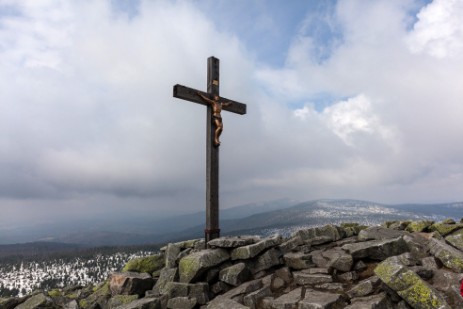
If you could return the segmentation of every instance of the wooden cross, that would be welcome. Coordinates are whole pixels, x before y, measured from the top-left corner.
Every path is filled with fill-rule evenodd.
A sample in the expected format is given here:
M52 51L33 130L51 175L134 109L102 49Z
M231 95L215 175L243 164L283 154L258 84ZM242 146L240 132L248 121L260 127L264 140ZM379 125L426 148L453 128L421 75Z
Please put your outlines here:
M218 138L222 129L222 123L220 115L220 109L242 115L246 113L246 105L241 103L223 98L219 96L219 59L213 57L209 57L207 71L207 93L176 84L173 89L173 96L177 98L200 104L207 106L207 131L206 154L206 218L205 239L206 243L211 240L220 237L219 218L219 145ZM219 109L218 116L216 110ZM210 105L217 105L215 107Z

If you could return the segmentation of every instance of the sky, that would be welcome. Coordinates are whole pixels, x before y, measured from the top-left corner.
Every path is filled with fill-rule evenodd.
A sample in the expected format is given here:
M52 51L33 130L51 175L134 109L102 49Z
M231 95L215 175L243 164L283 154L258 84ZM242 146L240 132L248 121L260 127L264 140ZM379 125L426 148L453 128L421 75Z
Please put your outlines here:
M160 217L203 210L205 203L205 138L206 112L204 106L173 98L172 87L177 83L206 92L207 57L214 56L220 59L221 96L247 104L248 113L244 116L224 112L220 151L220 204L222 208L282 198L304 201L325 198L351 198L392 204L463 201L463 103L463 2L456 0L394 0L294 1L260 0L127 1L0 0L0 221L3 225L65 217L80 218L133 213Z

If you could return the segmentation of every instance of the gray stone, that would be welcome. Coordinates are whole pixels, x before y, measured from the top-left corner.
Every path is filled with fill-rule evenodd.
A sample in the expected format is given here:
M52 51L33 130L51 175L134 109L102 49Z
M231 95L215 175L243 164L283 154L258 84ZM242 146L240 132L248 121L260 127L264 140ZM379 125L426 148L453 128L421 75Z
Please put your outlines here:
M42 292L31 297L21 304L16 307L18 309L26 309L45 308L54 308L51 299L43 294Z
M166 286L166 294L169 298L184 297L195 298L197 303L201 305L206 304L209 300L208 296L209 288L208 283L197 283L193 284L189 283L169 282Z
M360 282L356 285L346 292L349 298L363 297L374 293L377 289L378 288L381 281L380 280L377 276L373 276L371 277L366 279Z
M329 269L327 268L310 268L308 269L303 271L304 273L313 274L329 274Z
M249 307L243 305L231 299L218 296L220 297L217 297L213 300L207 305L207 309L249 309Z
M116 307L114 308L117 309L161 309L161 303L160 299L156 298L143 298L136 300L127 304Z
M371 240L381 240L397 238L402 236L406 234L406 232L398 230L395 230L378 226L373 226L359 232L358 237L358 239L362 241Z
M79 309L79 306L76 300L73 300L69 301L69 302L65 304L63 308L66 309ZM8 309L7 307L6 309Z
M435 258L436 257L430 256L432 257L426 257L421 259L421 263L423 266L424 267L429 269L434 270L438 269L439 267Z
M299 302L302 298L302 288L297 288L286 294L284 294L277 298L272 301L271 304L272 308L277 309L296 309Z
M447 244L434 238L429 241L429 247L430 253L443 263L446 267L454 271L459 273L463 272L463 252L462 252Z
M251 308L251 309L255 309L258 305L258 303L265 297L270 296L273 294L272 293L269 286L264 286L264 287L260 289L250 293L244 297L243 301L245 305Z
M411 254L416 258L418 259L423 258L428 256L428 246L429 240L422 236L421 234L417 233L414 233L406 235L403 238L407 245Z
M144 295L146 291L152 289L154 284L154 279L150 275L146 273L124 272L117 272L111 274L109 283L109 287L112 295L132 295L136 294L140 296Z
M312 245L317 245L329 242L336 241L341 239L343 235L340 234L339 228L333 225L327 225L325 226L306 229L302 229L295 232L292 236L293 237L299 236L303 240L305 244Z
M258 279L256 280L255 280L244 283L237 287L230 290L222 295L221 297L226 298L235 299L235 298L240 296L244 296L244 294L248 294L257 290L263 287L263 285L262 280Z
M346 305L341 295L339 294L315 291L306 291L304 299L299 302L298 309L327 309L339 307Z
M259 241L259 237L255 236L236 236L234 237L222 237L214 239L208 242L208 245L213 247L224 248L235 248L247 245L253 244Z
M167 303L167 308L172 309L192 309L196 306L197 302L195 298L183 297L177 297L173 298L170 298Z
M271 248L259 256L257 258L252 264L251 272L254 274L282 264L280 260L280 258L282 255L281 251L277 248Z
M408 247L402 237L384 240L375 240L352 244L347 244L341 247L343 249L350 253L355 260L359 259L368 258L376 260L383 260L389 257L401 254L408 251Z
M138 295L116 295L111 298L110 298L108 302L108 306L111 308L113 308L127 304L136 300L139 298Z
M371 296L355 298L351 300L351 305L350 305L344 308L346 309L393 309L393 307L391 303L387 297L386 293L379 293L381 294Z
M176 281L178 277L178 268L163 268L160 273L159 279L157 281L154 286L153 290L154 294L164 294L165 292L165 287L167 283Z
M288 284L292 282L293 277L291 272L288 267L283 267L278 269L274 272L275 276L276 276L284 280L286 284Z
M350 271L353 265L353 257L340 248L335 247L337 248L329 249L327 250L322 252L321 254L327 261L326 267L330 269L335 269L343 272L347 272Z
M295 249L299 246L303 245L304 243L302 239L299 235L295 235L297 236L292 237L288 240L284 242L279 246L280 250L284 253L287 253Z
M222 294L230 290L231 288L230 286L225 283L221 281L219 281L215 283L210 287L210 292L211 292L215 295Z
M445 240L453 246L461 251L463 251L463 229L457 230L459 231L454 232L446 237L445 236Z
M369 267L361 260L360 260L355 264L353 269L358 272L361 272L367 269Z
M432 279L432 284L434 288L444 294L445 298L451 308L463 308L463 299L460 293L460 284L463 278L463 274L459 273L459 274L443 269L434 270L434 275Z
M301 286L310 285L333 282L333 279L331 275L319 274L308 274L301 271L299 271L293 273L294 279L296 283L297 284Z
M222 269L219 274L219 279L224 282L233 286L237 286L244 282L249 280L251 278L251 274L245 263L239 263L223 269Z
M405 300L414 308L430 308L449 309L451 308L446 302L444 298L431 286L423 280L415 273L406 267L389 259L388 259L376 266L375 273L388 287L397 292L397 294Z
M358 275L357 272L353 271L338 274L336 276L337 280L341 281L342 282L350 282L355 281L358 279Z
M431 279L433 276L433 270L427 268L422 266L412 266L408 268L416 273L416 274L422 278L422 279L427 280Z
M401 300L400 302L396 304L396 308L399 309L412 309L405 301Z
M340 293L344 293L345 287L344 283L334 282L332 283L327 283L317 284L313 286L315 288L319 290L327 291L332 292Z
M311 256L310 254L306 254L302 252L290 252L285 254L284 253L283 259L284 257L285 264L289 267L293 269L299 270L308 268L312 266L313 265Z
M414 258L414 257L411 253L408 252L395 256L390 257L389 260L399 263L405 266L414 266L418 264L418 260Z
M180 246L175 244L169 243L167 246L165 254L166 255L165 260L165 267L169 268L173 268L177 267L177 258L181 251Z
M248 259L252 258L256 256L268 248L273 247L282 243L282 237L279 235L274 235L274 236L262 240L254 244L249 245L240 247L232 250L231 255L231 260L244 259Z
M287 285L285 281L281 278L277 276L271 276L272 280L271 281L270 288L272 292L280 291L285 288L287 287Z
M220 264L230 258L230 256L226 250L222 249L208 249L196 252L182 258L179 263L179 274L181 282L193 282L200 278L203 273L210 268Z

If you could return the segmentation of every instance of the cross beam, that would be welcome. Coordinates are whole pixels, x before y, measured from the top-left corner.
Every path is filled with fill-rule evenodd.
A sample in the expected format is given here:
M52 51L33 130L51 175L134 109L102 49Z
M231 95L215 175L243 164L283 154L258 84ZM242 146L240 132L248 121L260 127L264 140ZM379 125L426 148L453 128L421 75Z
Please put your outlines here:
M219 218L219 147L220 143L217 142L221 132L222 128L217 133L217 125L222 126L222 123L220 111L223 110L241 115L246 114L246 106L245 104L230 100L219 96L219 59L213 57L208 58L207 75L207 92L200 91L187 87L178 84L173 87L173 96L177 98L200 104L207 106L206 165L206 219L205 238L206 244L211 240L220 237Z

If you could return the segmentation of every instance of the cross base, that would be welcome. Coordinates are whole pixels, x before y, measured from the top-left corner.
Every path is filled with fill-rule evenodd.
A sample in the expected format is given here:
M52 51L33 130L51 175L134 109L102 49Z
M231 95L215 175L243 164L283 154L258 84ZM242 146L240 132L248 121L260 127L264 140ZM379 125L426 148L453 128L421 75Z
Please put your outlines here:
M207 244L209 241L220 237L220 229L218 228L216 229L205 229L205 237L206 247L208 248L209 246Z

